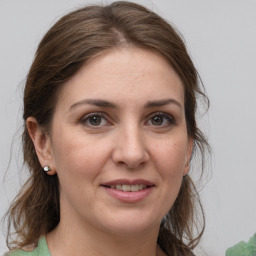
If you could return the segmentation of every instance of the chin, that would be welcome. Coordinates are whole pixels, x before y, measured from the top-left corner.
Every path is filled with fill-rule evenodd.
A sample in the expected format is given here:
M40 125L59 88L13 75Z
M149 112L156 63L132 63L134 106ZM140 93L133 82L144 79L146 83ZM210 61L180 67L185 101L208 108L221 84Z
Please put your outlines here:
M113 217L109 219L104 221L104 226L103 224L105 231L106 231L113 234L124 235L131 235L138 234L146 232L148 232L151 230L155 230L159 228L161 221L162 218L157 218L155 217L153 218L144 214L135 215L133 214L127 213L126 216L124 215L119 216L115 215L113 219Z

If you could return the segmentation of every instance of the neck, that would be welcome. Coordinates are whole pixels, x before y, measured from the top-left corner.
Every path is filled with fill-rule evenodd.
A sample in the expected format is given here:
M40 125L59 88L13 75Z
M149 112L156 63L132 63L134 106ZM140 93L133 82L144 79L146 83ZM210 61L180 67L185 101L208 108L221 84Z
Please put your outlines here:
M157 244L158 227L132 234L114 234L95 229L87 225L82 226L81 224L72 223L70 226L63 223L68 223L68 222L60 221L58 227L46 236L49 249L53 256L60 256L71 255L78 256L82 255L99 256L105 255L118 256L129 256L133 255L140 256L156 256L165 255L161 250Z
M60 216L61 216L59 224L54 230L46 235L47 243L52 256L64 256L68 255L77 256L82 256L86 255L95 256L109 255L114 256L129 256L133 255L140 256L161 256L165 255L161 250L157 244L157 240L159 231L160 224L156 223L144 228L135 225L131 227L128 225L124 225L122 220L119 226L115 218L107 224L105 226L89 219L82 216L76 211L64 200L62 200L60 206ZM115 222L113 226L111 228L111 223ZM141 222L137 222L139 226Z

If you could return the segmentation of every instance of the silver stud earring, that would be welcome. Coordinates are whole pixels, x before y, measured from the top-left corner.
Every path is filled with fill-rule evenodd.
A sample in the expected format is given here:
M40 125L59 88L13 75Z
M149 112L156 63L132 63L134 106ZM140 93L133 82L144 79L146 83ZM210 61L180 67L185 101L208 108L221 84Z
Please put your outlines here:
M47 165L43 167L44 171L46 172L51 171L51 170L50 166Z

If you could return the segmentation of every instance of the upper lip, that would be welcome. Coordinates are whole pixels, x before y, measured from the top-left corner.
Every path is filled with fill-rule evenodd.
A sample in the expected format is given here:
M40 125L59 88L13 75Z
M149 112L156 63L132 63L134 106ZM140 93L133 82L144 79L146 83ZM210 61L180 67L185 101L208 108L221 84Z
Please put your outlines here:
M125 185L123 184L128 185L132 185L141 184L149 186L154 186L154 183L151 182L147 180L143 179L136 179L132 180L128 179L116 179L118 180L114 180L107 182L105 182L100 185L105 186L120 185L118 184Z

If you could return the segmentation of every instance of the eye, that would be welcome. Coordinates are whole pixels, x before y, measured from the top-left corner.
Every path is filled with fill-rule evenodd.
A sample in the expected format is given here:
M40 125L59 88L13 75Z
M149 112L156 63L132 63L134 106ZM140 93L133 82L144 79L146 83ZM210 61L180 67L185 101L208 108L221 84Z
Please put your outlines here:
M153 125L157 125L158 126L163 124L164 120L163 116L157 115L159 116L155 116L151 118L151 122Z
M165 127L175 124L175 121L173 117L167 114L163 113L156 113L154 114L153 114L149 120L148 120L146 124L149 125L163 127Z
M98 127L110 125L110 124L104 116L100 113L90 113L82 118L81 123L86 126L93 127Z

